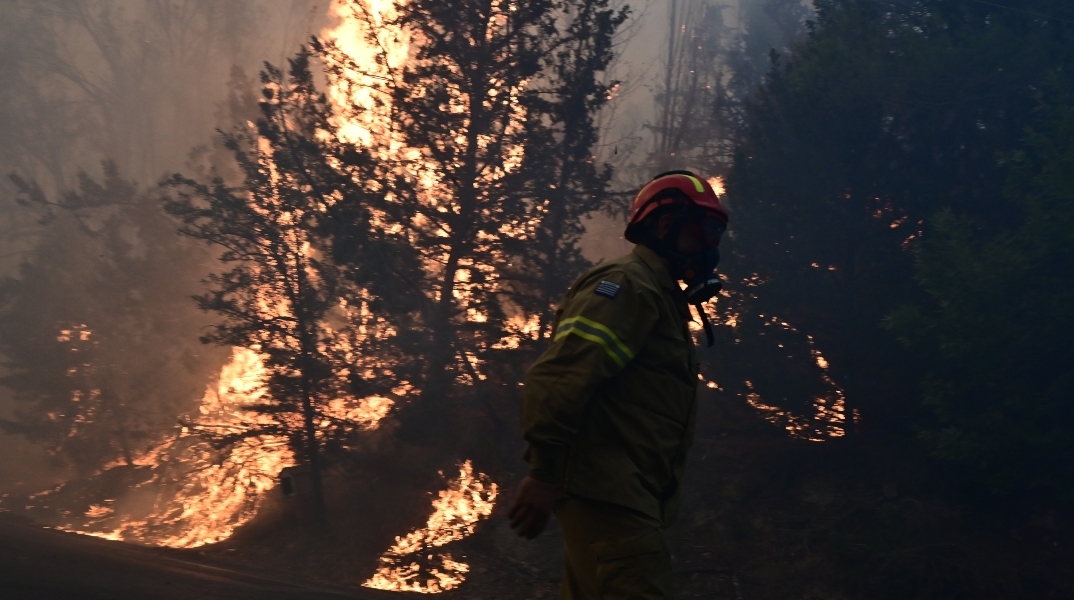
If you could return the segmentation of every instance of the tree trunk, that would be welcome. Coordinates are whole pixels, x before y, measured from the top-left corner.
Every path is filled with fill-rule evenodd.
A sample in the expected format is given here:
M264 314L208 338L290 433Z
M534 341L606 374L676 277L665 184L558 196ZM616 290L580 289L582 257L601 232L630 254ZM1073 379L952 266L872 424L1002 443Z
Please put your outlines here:
M298 285L297 301L294 307L300 333L299 343L301 347L300 369L303 418L306 441L307 459L310 467L315 503L315 521L318 526L325 524L325 512L323 486L318 443L316 435L315 411L313 393L313 362L311 358L314 346L313 333L309 330L316 325L311 322L301 302L302 294L307 285L304 261L300 256L296 262L296 277Z

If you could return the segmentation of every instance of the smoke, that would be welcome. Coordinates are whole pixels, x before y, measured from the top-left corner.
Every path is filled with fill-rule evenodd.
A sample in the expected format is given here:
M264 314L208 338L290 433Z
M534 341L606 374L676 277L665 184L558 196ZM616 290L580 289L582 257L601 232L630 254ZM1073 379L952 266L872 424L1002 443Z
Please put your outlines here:
M770 51L786 52L790 44L805 33L805 20L812 17L812 0L645 0L629 3L633 15L619 35L619 55L606 79L620 82L615 98L601 114L602 134L597 159L615 166L615 189L622 191L621 214L590 216L582 249L587 259L595 262L623 254L632 246L621 236L632 192L659 171L686 168L710 177L723 175L734 140L734 114L719 112L718 103L741 103L757 89L768 69Z
M42 447L29 441L22 436L6 434L0 431L0 486L0 500L8 493L34 491L46 488L59 482L61 474L55 461ZM9 393L0 393L0 418L10 418L12 409L12 401Z
M292 0L214 2L210 0L87 0L73 3L60 0L18 0L0 5L4 51L0 71L5 97L0 114L7 135L0 149L0 166L6 173L15 170L42 183L52 193L66 188L79 169L92 169L103 157L115 161L124 175L147 183L180 166L192 147L208 142L223 116L220 111L234 66L255 74L263 60L280 62L321 25L325 7Z
M202 173L211 165L215 131L249 119L256 104L256 75L264 61L282 65L308 37L322 31L332 18L328 0L313 4L296 0L83 0L14 0L0 4L0 125L6 133L0 143L0 174L15 173L42 193L29 207L14 201L21 193L6 177L0 179L0 225L5 231L0 255L0 276L19 277L19 268L48 237L48 216L67 209L53 206L79 185L79 172L97 174L102 160L112 160L120 177L150 191L162 176L175 171ZM708 77L728 80L734 73L734 61L747 57L754 68L746 87L758 84L769 48L784 48L795 31L778 7L803 6L795 0L644 0L633 4L633 17L619 38L619 59L605 77L621 82L602 118L602 135L597 158L616 167L615 188L622 191L621 213L590 215L582 250L590 261L598 261L630 250L620 235L631 192L665 164L654 158L661 146L656 129L668 109L668 70L684 69L668 44L692 40L697 31L691 15L718 13L723 30ZM0 434L0 451L8 458L0 462L0 481L42 487L65 475L57 459L22 438ZM80 215L85 240L97 235L121 207L97 206ZM710 158L696 151L676 166L714 175ZM173 314L189 331L188 347L205 324L188 310ZM11 419L15 404L9 392L0 393L0 416ZM184 262L178 269L211 271L207 260ZM173 277L195 282L203 273L191 271ZM83 254L96 253L100 239L81 248ZM126 250L129 259L142 250L135 244ZM184 303L197 288L176 296ZM119 229L145 227L131 220ZM701 136L717 137L721 132L704 130ZM130 372L147 371L131 365Z
M136 261L146 252L145 238L162 234L148 231L140 206L156 202L155 183L168 173L187 169L210 152L218 128L229 129L255 104L256 75L264 61L281 64L327 21L327 2L312 3L296 0L79 0L14 0L0 4L0 126L6 134L0 140L0 277L25 282L26 274L63 262L59 248L41 248L56 241L56 225L77 212L75 237L62 240L68 253L97 256L105 263ZM170 279L190 284L190 289L168 290L182 306L177 311L167 305L143 306L158 322L181 321L169 331L186 330L188 338L141 360L146 364L122 366L129 373L145 372L163 357L190 352L207 320L197 314L188 298L209 268L207 256L176 261ZM62 462L23 437L0 433L0 494L17 484L42 487L67 474ZM113 162L119 177L141 190L130 203L102 202L88 207L85 181L101 181L101 161ZM133 286L123 297L155 298L143 288L155 282L131 280L96 282L104 289ZM8 388L0 391L0 418L13 419L17 404ZM18 189L8 175L12 173L39 195ZM165 381L204 372L195 368L183 373L168 373ZM0 376L11 375L11 356L7 356ZM101 274L82 272L83 282ZM104 226L122 220L113 233ZM153 382L133 382L132 387L145 387ZM203 387L209 381L201 379L192 386ZM126 239L103 239L114 234Z

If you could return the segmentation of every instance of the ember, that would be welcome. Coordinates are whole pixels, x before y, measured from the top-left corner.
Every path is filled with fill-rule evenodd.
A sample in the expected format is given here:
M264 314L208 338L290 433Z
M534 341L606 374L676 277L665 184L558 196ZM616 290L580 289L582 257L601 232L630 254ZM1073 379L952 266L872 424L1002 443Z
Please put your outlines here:
M829 373L829 362L817 347L812 335L803 335L806 346L819 371L819 377L827 389L812 398L813 415L802 415L765 403L752 382L748 380L744 382L747 389L745 399L750 406L761 413L764 419L786 430L791 437L819 442L846 436L846 394ZM745 316L732 305L726 308L723 315L718 314L710 307L709 318L715 323L734 329L738 328ZM775 326L786 332L801 335L800 331L791 324L774 316L758 315L764 327ZM701 325L696 320L690 323L690 328L695 334L701 330ZM721 389L717 383L709 381L704 384L711 389ZM722 290L720 298L731 299L731 293ZM749 287L755 280L748 280L741 282Z

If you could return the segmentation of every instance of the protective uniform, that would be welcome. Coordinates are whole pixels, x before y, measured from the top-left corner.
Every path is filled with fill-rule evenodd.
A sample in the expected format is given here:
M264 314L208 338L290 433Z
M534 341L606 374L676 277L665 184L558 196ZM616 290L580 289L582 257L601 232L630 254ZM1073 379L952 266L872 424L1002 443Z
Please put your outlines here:
M686 326L691 318L685 295L657 255L645 246L637 246L632 253L597 266L581 277L570 290L556 316L553 343L528 372L524 381L522 422L531 477L561 485L565 496L557 503L556 514L564 530L567 570L562 591L563 598L668 598L670 593L671 563L660 529L675 520L686 454L692 440L696 413L696 395L699 370L694 342Z

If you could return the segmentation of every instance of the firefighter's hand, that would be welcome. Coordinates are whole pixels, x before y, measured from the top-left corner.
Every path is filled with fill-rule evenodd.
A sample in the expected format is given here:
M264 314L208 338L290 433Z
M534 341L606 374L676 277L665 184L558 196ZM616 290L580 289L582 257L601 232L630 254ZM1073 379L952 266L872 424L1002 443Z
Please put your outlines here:
M517 531L518 535L527 539L534 539L542 532L546 525L552 511L553 505L558 496L558 486L527 476L522 482L517 492L515 500L509 512L510 526Z

